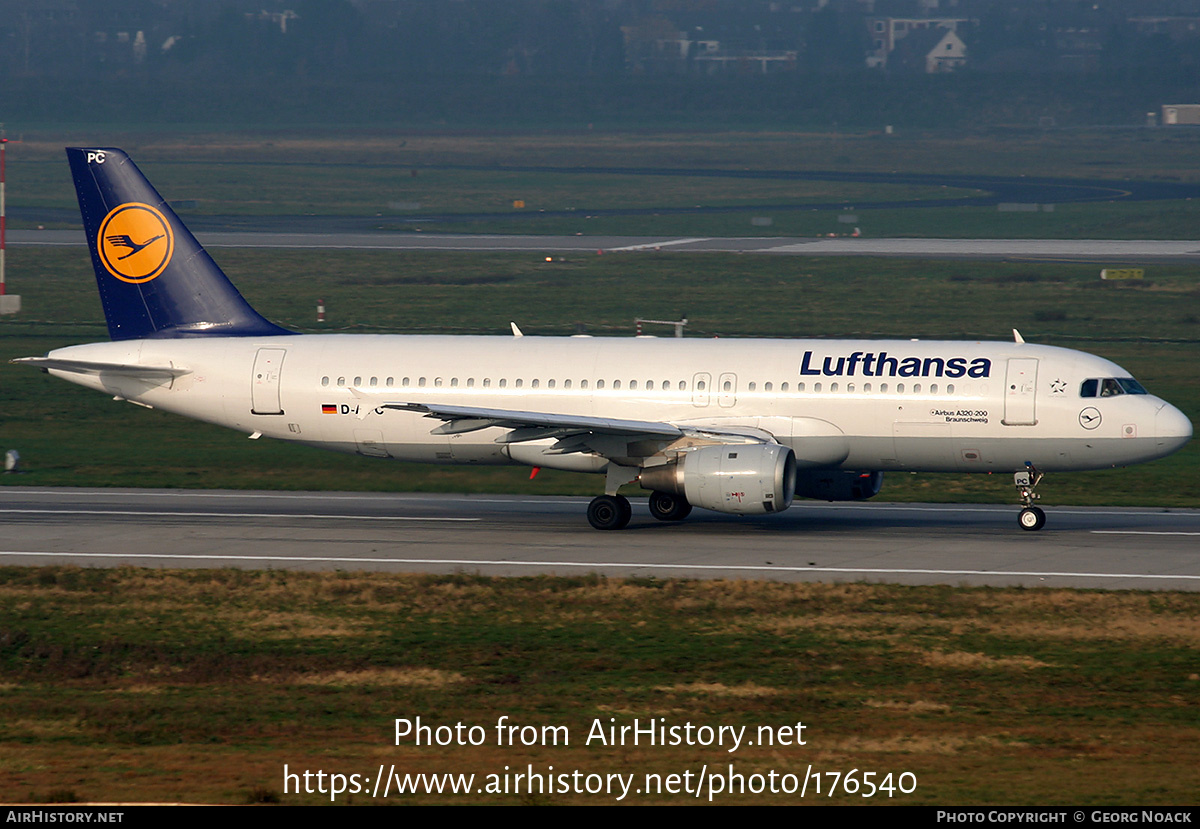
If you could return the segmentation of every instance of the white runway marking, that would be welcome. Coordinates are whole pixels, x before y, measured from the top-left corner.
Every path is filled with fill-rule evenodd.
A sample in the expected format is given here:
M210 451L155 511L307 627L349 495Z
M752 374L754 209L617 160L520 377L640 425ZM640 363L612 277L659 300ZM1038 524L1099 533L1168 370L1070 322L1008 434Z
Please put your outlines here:
M1170 531L1152 531L1130 530L1091 530L1093 534L1133 535L1172 536L1200 536L1200 532Z
M607 248L606 250L610 252L621 252L654 250L659 248L673 246L710 241L709 237L698 237L696 238L684 238L631 245L620 247Z
M295 519L341 519L375 521L465 522L478 522L480 518L466 517L375 516L367 515L253 513L188 512L160 511L51 509L0 509L0 513L24 514L130 516L212 518L272 518Z
M839 573L859 576L867 574L1012 577L1126 579L1180 579L1200 581L1200 575L1174 575L1036 571L908 569L902 568L852 568L760 565L708 565L677 563L669 564L625 562L515 561L497 561L462 559L373 558L369 557L267 556L179 554L75 553L24 551L0 551L0 555L19 557L73 557L118 559L123 561L138 560L236 561L251 562L318 563L351 564L356 563L414 565L442 565L484 567L564 567L601 569L605 568L710 571L738 571L796 573Z
M314 500L331 501L379 501L393 503L404 501L430 503L437 503L453 498L472 504L489 503L576 504L582 503L580 498L544 496L533 496L534 500L511 498L486 498L471 496L446 495L441 499L437 493L425 496L414 496L408 493L381 495L369 493L341 494L328 494L320 492L271 493L245 491L213 492L191 490L174 492L145 490L134 493L120 490L93 490L82 493L88 497L114 497L135 499L151 497L160 498L203 498L243 500L252 499ZM21 489L13 487L0 490L0 494L8 492L40 496L80 497L80 492L49 489Z

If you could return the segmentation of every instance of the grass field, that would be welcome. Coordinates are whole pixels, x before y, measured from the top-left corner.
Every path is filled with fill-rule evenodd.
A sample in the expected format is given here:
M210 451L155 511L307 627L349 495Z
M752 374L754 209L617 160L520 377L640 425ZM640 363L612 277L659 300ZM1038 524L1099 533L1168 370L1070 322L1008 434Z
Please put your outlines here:
M792 775L846 773L915 776L916 791L864 798L863 791L816 797L811 782L804 802L1036 806L1149 806L1193 803L1200 753L1195 708L1200 680L1195 659L1200 594L648 580L447 577L235 571L187 572L51 568L0 568L0 789L4 800L329 803L329 795L284 793L283 768L375 776L381 763L400 773L475 773L481 788L488 774L558 771L645 776L701 772ZM720 747L586 744L595 723L630 727L635 719L670 726L780 728L806 723L805 745ZM417 795L374 800L362 793L338 798L341 803L613 803L610 794L513 794ZM429 726L480 725L486 733L479 746L418 747L410 737L396 742L394 720L419 718ZM566 745L498 745L495 724L504 714L515 726L564 726ZM797 804L799 794L722 794L716 803ZM690 795L634 794L625 803L696 803Z
M771 204L837 203L854 210L863 233L870 236L1085 238L1195 238L1200 209L1194 201L1094 203L1056 206L1053 213L1000 213L994 208L928 207L917 210L857 210L855 203L899 199L932 203L974 193L952 188L705 176L703 170L891 172L1193 182L1200 176L1195 164L1197 135L1169 130L1099 131L883 135L828 135L785 133L549 133L489 135L436 135L395 133L255 136L158 133L91 135L38 133L9 146L9 199L19 228L21 208L74 208L74 197L61 148L65 144L105 144L125 147L169 200L188 202L185 214L253 215L352 215L374 218L383 229L535 233L729 235L817 235L851 230L836 220L838 211L768 210ZM698 205L713 211L698 215L595 216L589 210L693 208ZM666 168L688 172L650 177L579 173L582 167ZM490 218L440 223L412 221L423 214L492 214ZM556 167L560 172L520 172L506 167ZM544 217L541 212L574 211L579 215Z

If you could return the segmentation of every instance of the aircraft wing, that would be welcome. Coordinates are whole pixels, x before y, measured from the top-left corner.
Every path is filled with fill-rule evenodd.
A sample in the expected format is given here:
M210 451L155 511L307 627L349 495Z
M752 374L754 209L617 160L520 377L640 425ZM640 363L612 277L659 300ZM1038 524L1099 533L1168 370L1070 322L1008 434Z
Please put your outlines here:
M168 366L152 366L133 364L123 364L61 359L44 357L13 358L12 363L24 364L45 370L54 370L80 374L97 375L101 373L113 374L147 380L164 380L190 374L192 369L179 368Z
M404 403L387 403L379 408L425 413L426 417L441 420L443 424L433 429L432 434L446 435L470 432L492 427L505 428L511 430L496 439L497 443L507 444L556 438L558 442L544 451L548 454L567 454L575 452L592 452L610 458L627 458L657 454L681 439L694 438L691 443L771 443L776 441L768 432L755 429L711 429L700 426L678 426L670 423L451 405Z

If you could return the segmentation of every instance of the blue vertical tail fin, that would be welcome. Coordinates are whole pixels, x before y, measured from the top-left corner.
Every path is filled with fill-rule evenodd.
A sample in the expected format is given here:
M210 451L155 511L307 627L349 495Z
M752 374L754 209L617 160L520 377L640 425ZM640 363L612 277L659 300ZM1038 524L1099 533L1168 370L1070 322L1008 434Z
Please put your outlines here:
M272 336L292 333L267 321L250 306L123 150L108 148L66 148L110 336L114 340L208 336Z

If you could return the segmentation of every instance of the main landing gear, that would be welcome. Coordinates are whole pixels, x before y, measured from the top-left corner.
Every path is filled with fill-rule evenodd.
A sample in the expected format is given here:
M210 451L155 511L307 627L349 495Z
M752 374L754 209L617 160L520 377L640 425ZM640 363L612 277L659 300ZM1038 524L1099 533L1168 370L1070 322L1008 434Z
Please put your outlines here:
M629 501L622 495L602 495L595 498L590 502L587 513L588 519L592 527L598 530L620 530L627 526L630 520L632 512Z
M631 517L631 507L629 501L622 495L604 495L594 498L590 503L588 509L588 520L592 527L599 530L620 530L627 526ZM681 496L654 491L649 498L649 508L652 515L657 519L664 521L680 521L687 517L692 509L692 505Z
M1034 491L1044 476L1030 462L1026 462L1026 471L1016 473L1013 479L1023 506L1018 518L1018 523L1023 530L1030 531L1040 530L1045 524L1046 520L1045 512L1033 503L1041 497Z

